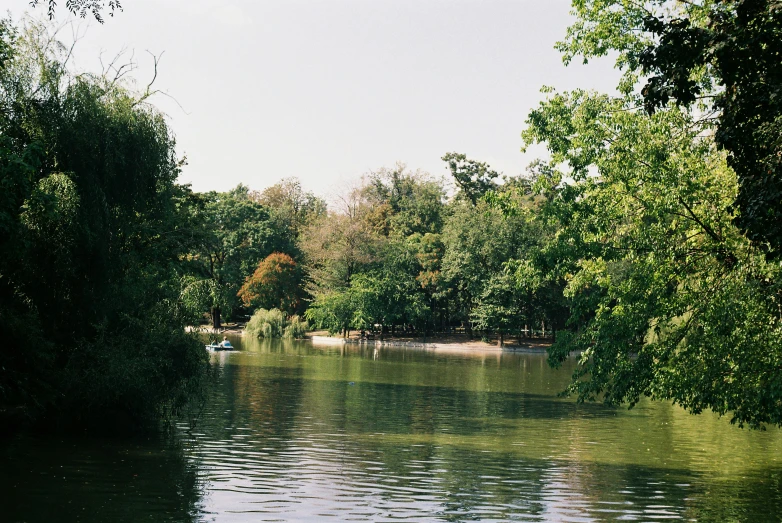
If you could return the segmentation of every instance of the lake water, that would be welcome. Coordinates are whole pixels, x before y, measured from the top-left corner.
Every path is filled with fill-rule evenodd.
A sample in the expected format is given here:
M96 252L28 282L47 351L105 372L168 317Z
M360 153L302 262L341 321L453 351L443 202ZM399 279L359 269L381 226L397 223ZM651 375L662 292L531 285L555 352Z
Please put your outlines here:
M782 521L782 431L749 432L712 415L691 416L668 404L644 402L631 411L594 404L580 405L556 395L566 385L572 368L552 370L540 354L437 352L398 348L316 347L304 342L245 342L233 340L242 351L212 355L220 373L211 391L211 399L193 432L184 423L175 437L124 439L19 437L0 446L0 521L38 522L237 521L440 521L445 522L490 521Z

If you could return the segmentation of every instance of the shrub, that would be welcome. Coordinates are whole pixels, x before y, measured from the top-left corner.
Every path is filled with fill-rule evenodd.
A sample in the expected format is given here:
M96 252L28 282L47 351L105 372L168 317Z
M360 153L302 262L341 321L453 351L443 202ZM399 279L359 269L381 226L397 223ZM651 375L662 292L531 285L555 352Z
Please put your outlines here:
M297 339L303 338L305 334L309 327L308 323L300 318L298 315L293 315L289 320L289 324L285 328L283 335L284 338L288 338Z
M269 310L265 309L258 309L247 324L245 328L245 332L253 336L260 338L302 338L309 327L306 321L302 321L299 316L295 315L289 318L279 309L274 308Z

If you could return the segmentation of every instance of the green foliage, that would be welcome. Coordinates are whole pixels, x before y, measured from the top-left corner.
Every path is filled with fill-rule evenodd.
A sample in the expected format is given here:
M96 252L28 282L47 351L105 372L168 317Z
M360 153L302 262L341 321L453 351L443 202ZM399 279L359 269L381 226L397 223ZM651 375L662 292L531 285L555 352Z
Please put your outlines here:
M779 312L779 265L770 263L734 226L732 204L738 190L736 176L708 137L701 136L690 115L677 109L659 110L652 117L628 107L626 102L583 92L554 95L531 114L525 137L529 142L545 142L553 159L550 169L569 173L572 181L546 202L545 214L556 218L562 227L548 249L556 253L558 264L549 270L567 280L565 294L571 301L570 333L559 337L550 354L552 363L561 363L573 349L582 352L571 389L581 400L602 398L609 403L636 403L642 396L675 401L695 414L708 408L721 414L730 413L733 421L754 426L782 423L782 387L777 370L782 362L782 324Z
M184 275L181 281L182 290L180 295L180 299L184 310L187 315L189 324L193 325L198 323L205 311L215 309L224 309L229 307L230 303L227 299L229 295L228 290L212 279L204 279L189 275Z
M580 54L586 59L607 54L610 50L618 53L617 66L625 72L621 89L629 95L642 77L646 81L637 99L650 113L674 103L687 107L697 105L699 110L710 109L716 116L702 119L699 123L704 129L715 129L715 144L729 152L728 163L738 175L739 187L735 202L740 212L734 218L754 241L776 255L782 253L782 232L778 226L782 218L782 144L779 139L782 129L782 100L779 95L782 73L779 57L782 52L782 10L777 0L732 0L693 2L658 0L638 3L615 0L579 0L574 2L576 21L569 30L566 40L559 44L567 61Z
M209 293L199 292L194 296L210 298L206 300L187 300L190 305L212 314L215 327L219 327L222 314L230 316L240 308L238 293L245 280L252 275L262 260L274 252L295 252L294 238L287 235L285 230L276 228L267 209L251 198L247 187L240 185L231 191L224 193L212 192L196 195L190 220L193 224L194 234L185 274L209 283L199 284L204 288L209 288Z
M267 309L258 309L252 316L250 320L245 327L245 331L252 336L263 338L278 338L282 337L285 325L285 316L283 312L277 309L265 310Z
M409 323L415 325L422 325L431 312L427 306L424 296L419 291L420 287L415 284L415 280L391 271L383 273L377 273L356 275L351 282L350 292L352 296L351 301L354 311L350 326L356 329L373 329L375 324L388 325Z
M303 243L310 280L309 291L313 297L306 314L312 324L335 333L352 329L393 330L398 327L424 334L433 330L447 330L464 323L470 331L473 320L488 331L520 331L525 323L535 321L562 322L561 283L544 279L532 289L530 282L510 281L516 278L517 265L508 266L505 280L514 290L514 312L501 319L491 301L498 291L494 277L505 272L509 262L526 263L531 252L540 252L540 246L551 231L530 217L536 205L529 193L532 183L526 179L506 179L503 192L492 182L483 184L481 191L494 190L474 193L475 204L466 196L447 201L442 181L419 172L409 173L401 163L392 169L381 169L366 176L363 185L350 194L343 212L332 212L304 232ZM491 194L520 210L512 219L506 220L503 213L482 201ZM479 170L479 179L495 179L484 166L449 154Z
M414 234L436 233L442 229L445 210L444 204L445 192L441 182L420 171L409 172L404 164L398 164L392 169L380 169L369 174L361 191L361 195L364 199L368 214L367 218L372 224L374 230L386 236L392 235L404 237Z
M186 316L179 300L182 290L176 269L184 252L181 208L183 189L174 184L181 167L175 156L175 142L163 116L120 83L89 75L72 76L65 67L66 50L41 26L31 23L18 31L3 20L0 50L0 151L0 246L7 255L0 258L0 309L6 344L0 352L0 416L19 411L32 421L47 416L78 425L120 412L136 422L157 420L163 411L181 409L187 392L197 390L205 368L205 357L198 341L182 332Z
M360 195L353 193L345 213L332 213L317 220L308 227L302 235L301 246L304 252L310 281L307 290L313 296L335 289L341 288L348 284L352 275L363 270L376 262L383 241L366 218L365 207L356 202Z
M501 211L482 201L477 205L457 204L443 231L444 254L442 260L441 292L454 296L460 319L464 321L476 321L481 329L496 329L501 323L509 329L510 318L504 313L491 319L490 310L500 313L495 301L502 285L516 286L505 273L507 262L526 259L546 237L543 230L529 219L530 204L524 197L508 196L520 212L505 217ZM512 322L518 328L537 319L546 318L544 313L538 318L531 313L532 304L528 295L524 302L513 306L517 311ZM484 304L479 311L473 310L479 303ZM516 293L509 286L508 292Z
M350 287L343 290L319 294L304 314L315 327L326 329L332 334L350 329L363 330L372 330L376 324L385 326L408 323L422 326L430 312L421 295L416 293L414 288L405 287L411 281L370 274L361 274L355 276Z
M283 332L283 338L292 339L300 339L304 337L309 328L308 322L302 320L298 315L294 315L288 318L288 323Z
M307 322L303 321L296 315L288 317L285 313L275 308L269 310L263 309L258 309L252 316L250 320L245 327L245 331L248 335L260 338L303 338L309 327Z
M305 317L315 328L328 330L330 334L337 333L352 327L352 322L354 315L354 306L352 293L344 291L336 291L322 292L316 295L309 307L305 312Z
M780 276L780 264L768 261L780 253L781 190L779 124L781 103L778 96L781 12L775 0L683 2L660 0L637 3L614 0L574 0L576 20L559 46L566 62L580 55L586 60L616 52L618 68L623 71L620 100L581 91L553 95L529 116L526 143L544 142L552 159L534 167L543 175L535 185L545 200L537 219L557 232L530 261L546 282L566 281L564 296L570 303L569 331L560 336L549 354L554 365L562 362L573 349L582 353L570 390L583 400L602 398L610 403L637 402L641 396L673 400L694 413L709 409L752 427L782 423ZM495 196L492 202L513 214L514 208Z
M521 307L523 307L523 301L516 291L516 281L506 270L490 277L476 306L471 312L470 318L478 329L497 332L502 335L519 328L520 320L523 321Z
M326 204L324 200L316 196L311 192L304 191L299 180L295 178L284 179L260 192L255 191L250 193L250 198L269 209L275 228L279 230L286 230L288 235L297 239L303 229L326 214Z
M399 164L392 169L381 169L366 176L363 185L351 192L343 208L324 217L304 233L303 242L310 282L308 290L313 297L306 315L312 323L333 333L356 329L373 329L377 325L393 328L397 325L415 326L419 330L428 328L432 322L432 311L436 308L442 246L440 234L449 211L445 204L445 191L442 183L421 172L408 172L403 164Z
M122 6L119 0L67 0L65 3L66 8L72 13L82 18L86 17L89 12L99 23L103 23L104 19L102 15L104 9L108 8L109 16L113 17L116 10L122 11ZM48 15L50 19L54 18L57 3L56 0L46 0L48 7ZM42 0L30 0L30 6L35 7L42 3Z
M496 189L497 185L495 179L499 177L499 173L493 170L485 163L468 159L465 154L457 153L448 153L441 158L447 163L455 182L466 199L475 205L479 199L489 191Z

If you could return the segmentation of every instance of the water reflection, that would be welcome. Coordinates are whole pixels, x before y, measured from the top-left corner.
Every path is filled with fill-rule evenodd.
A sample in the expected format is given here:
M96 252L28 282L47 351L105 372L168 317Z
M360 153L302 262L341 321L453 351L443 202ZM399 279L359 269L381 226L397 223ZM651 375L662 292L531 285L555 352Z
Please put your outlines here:
M570 370L549 370L542 355L495 353L449 353L353 347L318 348L302 343L231 340L243 350L212 355L222 371L197 430L188 434L185 424L177 446L160 441L120 443L20 441L4 450L0 472L0 492L16 492L10 521L142 521L586 521L684 519L702 521L778 521L782 512L781 431L744 432L713 416L692 417L669 405L645 402L632 411L582 404L556 397L569 378Z
M186 458L188 441L174 437L159 437L143 439L51 438L28 437L3 443L0 450L0 521L25 522L129 522L166 520L183 522L200 521L203 510L204 490L197 462Z

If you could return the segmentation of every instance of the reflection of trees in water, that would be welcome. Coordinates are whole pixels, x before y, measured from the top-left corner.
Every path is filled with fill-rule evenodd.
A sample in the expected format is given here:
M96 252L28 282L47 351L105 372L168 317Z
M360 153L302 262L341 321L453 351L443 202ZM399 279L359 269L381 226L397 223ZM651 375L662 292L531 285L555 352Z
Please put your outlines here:
M316 361L309 364L318 376L349 381L378 382L400 385L448 387L468 391L495 391L533 393L551 396L565 389L572 375L572 362L568 362L559 369L552 369L547 365L545 354L514 354L497 352L457 353L425 351L418 349L384 348L378 349L355 345L347 345L336 348L321 348Z
M728 521L751 522L777 522L782 521L782 467L771 470L762 478L735 478L729 481L708 482L708 488L698 487L695 494L690 496L686 503L687 507L686 516L702 521L724 522Z
M5 493L0 519L8 521L44 522L106 522L168 521L187 522L200 521L204 487L196 462L187 458L186 443L174 437L161 436L140 440L108 440L85 438L75 439L21 438L0 448L0 492Z
M665 406L646 405L629 417L601 405L579 405L540 393L538 385L508 393L510 378L525 379L523 373L503 371L538 363L532 358L479 359L432 364L431 354L411 353L416 363L369 359L374 355L333 357L306 348L292 355L275 345L253 354L228 354L210 391L210 401L192 438L182 435L182 440L18 440L0 447L0 492L13 492L0 517L15 521L198 521L206 504L230 487L241 486L243 499L281 499L289 489L303 491L313 486L357 496L350 502L336 496L330 501L350 504L361 498L393 513L394 507L445 521L534 519L563 520L573 516L607 521L623 514L643 520L664 514L701 521L780 521L782 512L782 468L769 469L763 477L757 468L721 470L717 479L698 472L698 456L710 456L719 448L734 448L738 457L774 456L776 440L737 437L721 429L723 421L691 417ZM658 455L680 456L666 464L638 460L636 441L652 441ZM403 384L380 382L405 373ZM479 390L480 383L501 387L502 391ZM510 445L521 442L527 445L521 453ZM360 504L344 510L364 511Z
M385 384L360 383L349 389L342 383L324 381L311 383L309 411L315 416L325 417L324 422L333 424L340 418L333 415L344 413L344 423L334 427L352 433L418 434L449 433L463 435L474 435L484 432L492 437L496 436L496 426L505 420L538 419L564 420L587 414L593 418L614 416L616 409L599 404L578 405L574 402L539 395L516 393L475 392L439 387L420 387Z
M617 443L625 452L634 447L628 441L640 438L635 425L615 426L617 410L598 404L581 405L535 394L474 392L442 387L421 387L363 382L352 386L340 381L308 381L301 414L315 417L323 431L353 435L347 444L342 443L343 460L362 473L357 478L369 475L382 485L385 478L394 478L393 488L377 493L388 504L414 494L399 494L398 487L442 497L440 517L451 522L479 516L506 519L519 514L557 518L575 514L600 518L624 513L641 517L674 515L680 518L691 514L702 521L760 521L762 512L778 514L782 500L778 475L768 481L756 479L743 484L718 482L685 469L578 461L577 446L587 440L576 432L594 430L594 423L605 423L621 432L603 446ZM533 419L554 425L567 423L573 442L556 435L565 456L570 446L574 459L532 459L498 451L496 442L481 453L481 441L495 439L502 433L503 420L515 421ZM660 407L644 414L658 426L672 422L670 409ZM654 436L655 445L674 453L675 447L668 430ZM467 437L475 446L443 444L449 434ZM427 435L435 435L439 444L427 443ZM380 462L382 471L369 464ZM591 420L587 424L578 422L581 418ZM541 447L540 455L545 457L547 450ZM719 503L714 496L723 496Z
M624 465L584 464L570 463L567 484L579 493L579 499L585 503L585 512L597 516L606 509L619 510L636 515L635 519L657 519L674 516L690 521L716 522L735 521L739 522L782 521L782 469L771 469L766 477L754 476L730 479L707 477L689 470Z
M235 428L247 428L257 439L249 442L247 470L227 472L244 477L253 488L305 489L312 473L336 489L355 482L350 492L356 493L369 484L367 495L386 509L434 510L430 515L449 522L477 519L564 519L573 516L612 520L622 514L643 519L658 516L691 517L703 521L734 520L769 520L762 515L780 513L779 473L770 482L756 478L728 484L691 471L698 468L686 439L670 427L697 433L668 406L645 405L630 416L599 404L580 405L554 397L549 372L534 368L545 358L521 356L439 362L437 356L417 351L374 360L374 351L334 349L324 352L301 350L293 357L267 349L256 354L253 365L228 365L212 405L207 438L224 438L227 445ZM664 464L634 455L647 437L664 461L666 452L679 455L678 461ZM260 459L267 469L264 477L254 477L250 471ZM528 447L522 452L512 452L510 445L522 440ZM234 447L231 466L236 466L238 448ZM269 475L269 468L277 468L278 475ZM528 381L515 386L512 379ZM296 447L290 456L283 451ZM268 459L275 453L281 460ZM583 443L594 440L595 447Z
M583 518L614 520L622 516L636 520L671 518L711 522L734 521L749 522L782 520L782 470L776 470L764 479L756 477L726 482L700 477L690 471L648 467L524 459L512 454L473 451L451 446L423 445L417 446L381 445L377 447L353 447L347 460L364 474L375 476L381 486L384 478L394 477L393 488L381 490L377 495L390 506L408 504L419 495L430 501L434 495L439 509L433 515L445 521L498 520L516 520L526 516L543 521L559 521ZM368 470L363 461L383 464L383 470Z
M213 390L210 401L198 429L206 432L209 438L219 440L230 439L235 428L249 429L253 436L261 437L263 446L282 447L286 446L293 433L295 421L299 408L303 385L303 369L297 367L289 368L278 368L243 365L225 365L221 371L221 378Z
M442 491L447 493L442 504L442 517L448 521L460 521L475 515L478 510L486 517L485 510L491 510L490 518L506 520L521 514L532 516L537 516L543 512L546 503L543 499L545 464L521 460L515 457L494 454L472 453L468 455L454 448L443 449L443 458L457 465L443 474Z

